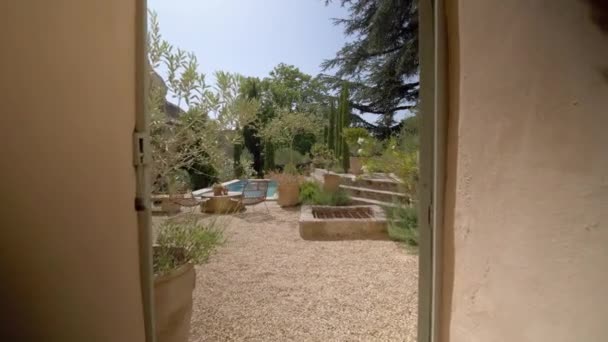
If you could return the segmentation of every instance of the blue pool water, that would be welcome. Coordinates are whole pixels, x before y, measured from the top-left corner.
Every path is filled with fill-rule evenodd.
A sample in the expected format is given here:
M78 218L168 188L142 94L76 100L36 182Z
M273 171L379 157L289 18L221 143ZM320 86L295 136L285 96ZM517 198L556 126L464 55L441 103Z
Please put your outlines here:
M229 191L240 192L242 192L244 186L246 181L244 180L238 180L240 181L236 182L226 185ZM269 181L269 186L267 192L267 197L270 198L274 196L276 192L277 188L277 183L273 180Z

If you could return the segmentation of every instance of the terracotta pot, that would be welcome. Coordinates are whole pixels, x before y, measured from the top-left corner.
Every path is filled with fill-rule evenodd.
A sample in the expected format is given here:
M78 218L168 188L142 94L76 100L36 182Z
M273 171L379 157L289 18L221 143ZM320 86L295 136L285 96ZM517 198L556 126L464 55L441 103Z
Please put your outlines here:
M328 173L324 174L324 180L323 189L328 192L336 192L339 188L341 178L338 174L332 173Z
M349 170L351 174L358 175L362 174L362 162L360 157L356 157L352 156L350 158L350 168Z
M278 197L277 202L281 207L285 207L297 205L299 202L299 184L295 182L291 182L287 183L279 183L277 191L278 193Z
M187 342L189 339L193 300L192 293L195 287L195 271L192 264L187 263L168 273L154 278L154 298L156 342Z

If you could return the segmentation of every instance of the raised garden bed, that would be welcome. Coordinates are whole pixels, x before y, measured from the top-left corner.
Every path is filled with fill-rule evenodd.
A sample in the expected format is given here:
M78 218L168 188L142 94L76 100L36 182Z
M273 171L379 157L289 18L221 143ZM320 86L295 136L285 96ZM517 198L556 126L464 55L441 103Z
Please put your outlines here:
M301 210L301 214L299 222L299 228L300 236L306 240L388 240L386 215L380 206L370 205L368 206L348 206L344 207L324 206L303 206Z

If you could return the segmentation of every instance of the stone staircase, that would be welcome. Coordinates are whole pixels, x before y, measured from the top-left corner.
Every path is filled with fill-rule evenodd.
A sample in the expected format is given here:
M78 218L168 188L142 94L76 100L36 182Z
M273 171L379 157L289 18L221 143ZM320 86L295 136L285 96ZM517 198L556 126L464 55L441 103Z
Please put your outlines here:
M350 174L340 174L341 178L340 187L350 195L354 204L369 205L378 205L384 207L394 207L403 204L412 204L412 199L403 191L401 182L396 176L389 174L368 174L361 176L357 176ZM320 169L316 169L311 177L322 182L323 176L327 171Z
M379 205L383 207L391 207L406 204L410 204L411 198L401 190L401 182L394 178L384 175L367 175L362 177L342 177L340 188L346 191L351 197L355 205L356 204Z

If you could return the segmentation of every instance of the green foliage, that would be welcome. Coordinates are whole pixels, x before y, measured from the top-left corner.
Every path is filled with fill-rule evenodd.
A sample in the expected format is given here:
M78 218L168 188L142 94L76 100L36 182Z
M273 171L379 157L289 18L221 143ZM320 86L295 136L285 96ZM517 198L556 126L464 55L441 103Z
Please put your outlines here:
M241 153L239 161L239 166L242 172L240 178L250 179L255 177L257 173L254 167L254 162L252 153L247 150L249 149L244 149Z
M319 183L312 181L308 181L301 184L300 189L300 202L304 204L313 205L338 206L346 206L351 204L352 200L346 191L341 189L333 193L324 191L321 187Z
M233 156L234 174L235 178L241 178L241 177L243 173L243 169L240 163L241 155L243 148L244 147L240 144L237 144L233 145Z
M281 63L270 72L269 77L264 79L268 90L268 101L271 102L276 110L285 110L297 112L305 112L319 115L324 105L324 96L327 92L325 85L318 79L302 72L298 68L294 66Z
M336 163L336 160L333 153L325 144L318 144L313 145L311 149L312 162L315 167L325 168L329 168Z
M297 169L296 165L292 163L289 163L285 165L283 173L287 175L299 175L298 169Z
M328 87L334 90L340 89L344 82L348 82L352 91L352 106L363 112L381 114L386 117L381 120L386 123L392 120L394 112L412 107L412 103L418 101L418 83L417 77L419 70L418 45L418 1L408 0L380 1L376 0L338 0L341 5L348 8L349 14L347 18L335 20L336 24L342 25L346 35L352 38L337 52L335 58L326 61L321 65L326 70L336 70L334 75L322 77Z
M195 163L187 169L190 181L191 189L202 189L210 186L218 181L218 172L211 164L207 163Z
M311 204L315 205L336 206L346 206L351 204L352 200L349 195L345 191L341 189L333 193L324 191L319 192L313 199Z
M270 142L267 141L264 145L264 170L266 171L270 171L275 170L276 167L275 162L275 152L274 145Z
M337 145L336 154L340 159L342 167L345 173L348 172L350 164L349 160L350 154L349 148L345 138L344 131L350 124L350 117L349 94L348 86L344 85L341 92L339 100L338 115L338 124L336 138L337 136Z
M418 212L416 208L402 205L395 207L390 207L386 209L389 226L388 229L389 236L396 241L401 241L411 246L418 246L419 241L418 220Z
M393 173L399 177L404 183L404 190L413 197L416 193L416 185L418 181L419 175L418 159L419 149L418 122L416 118L412 117L406 119L399 135L391 138L385 142L384 147L379 153L372 153L369 158L364 159L364 172L382 172ZM372 149L377 149L377 145L365 148L373 152Z
M165 221L159 226L153 260L153 265L154 273L158 275L166 273L188 262L199 264L205 262L218 244L222 243L223 239L222 230L218 228L216 221L204 224L198 222L198 218L193 216L179 219L170 219Z
M306 155L310 153L312 147L317 140L317 135L312 133L303 133L305 134L300 134L294 137L293 148L302 154Z
M346 140L347 144L352 147L356 146L358 145L360 140L365 139L369 139L370 135L368 131L364 128L358 127L352 127L348 128L343 129L343 135Z
M387 143L385 149L381 155L368 158L364 161L364 171L369 173L376 172L393 173L399 177L404 183L404 190L411 195L415 195L416 191L416 186L418 179L418 151L407 151L404 147L397 144L396 138L391 138Z
M300 165L311 160L297 151L286 148L281 148L275 151L275 161L276 165L284 166L289 164Z
M217 131L216 126L208 117L209 107L207 101L210 91L205 82L205 76L197 72L198 64L195 56L180 49L176 49L161 37L158 19L155 13L150 12L150 27L148 39L148 60L150 64L151 81L147 98L147 107L150 112L150 146L152 154L151 172L155 180L156 191L162 191L175 192L180 190L171 188L171 176L182 170L190 170L197 165L214 164L222 158L217 141ZM188 110L170 117L165 97L169 91L178 101L177 108L179 108L182 102L188 106ZM153 70L161 65L166 66L167 80L165 83Z
M252 153L253 168L259 178L263 176L263 147L262 141L258 135L258 132L256 127L252 125L246 125L243 130L244 144L246 149Z
M322 125L318 118L310 114L295 112L283 112L274 118L264 127L259 131L262 138L276 146L281 146L288 147L292 150L294 150L295 141L297 136L308 134L319 134L322 127ZM280 164L278 154L275 152L275 163ZM289 161L296 164L296 160L292 159ZM295 154L291 154L290 157L295 157Z
M328 137L328 148L333 152L337 151L336 150L336 134L337 130L336 125L336 112L334 104L334 101L331 101L330 109L328 114L329 118Z
M345 173L349 172L350 164L350 152L348 144L343 139L342 146L343 144L342 150L342 154L341 159L342 163L342 167Z
M301 203L307 204L311 204L321 191L321 187L319 183L314 181L304 181L300 186L300 191L299 198Z

